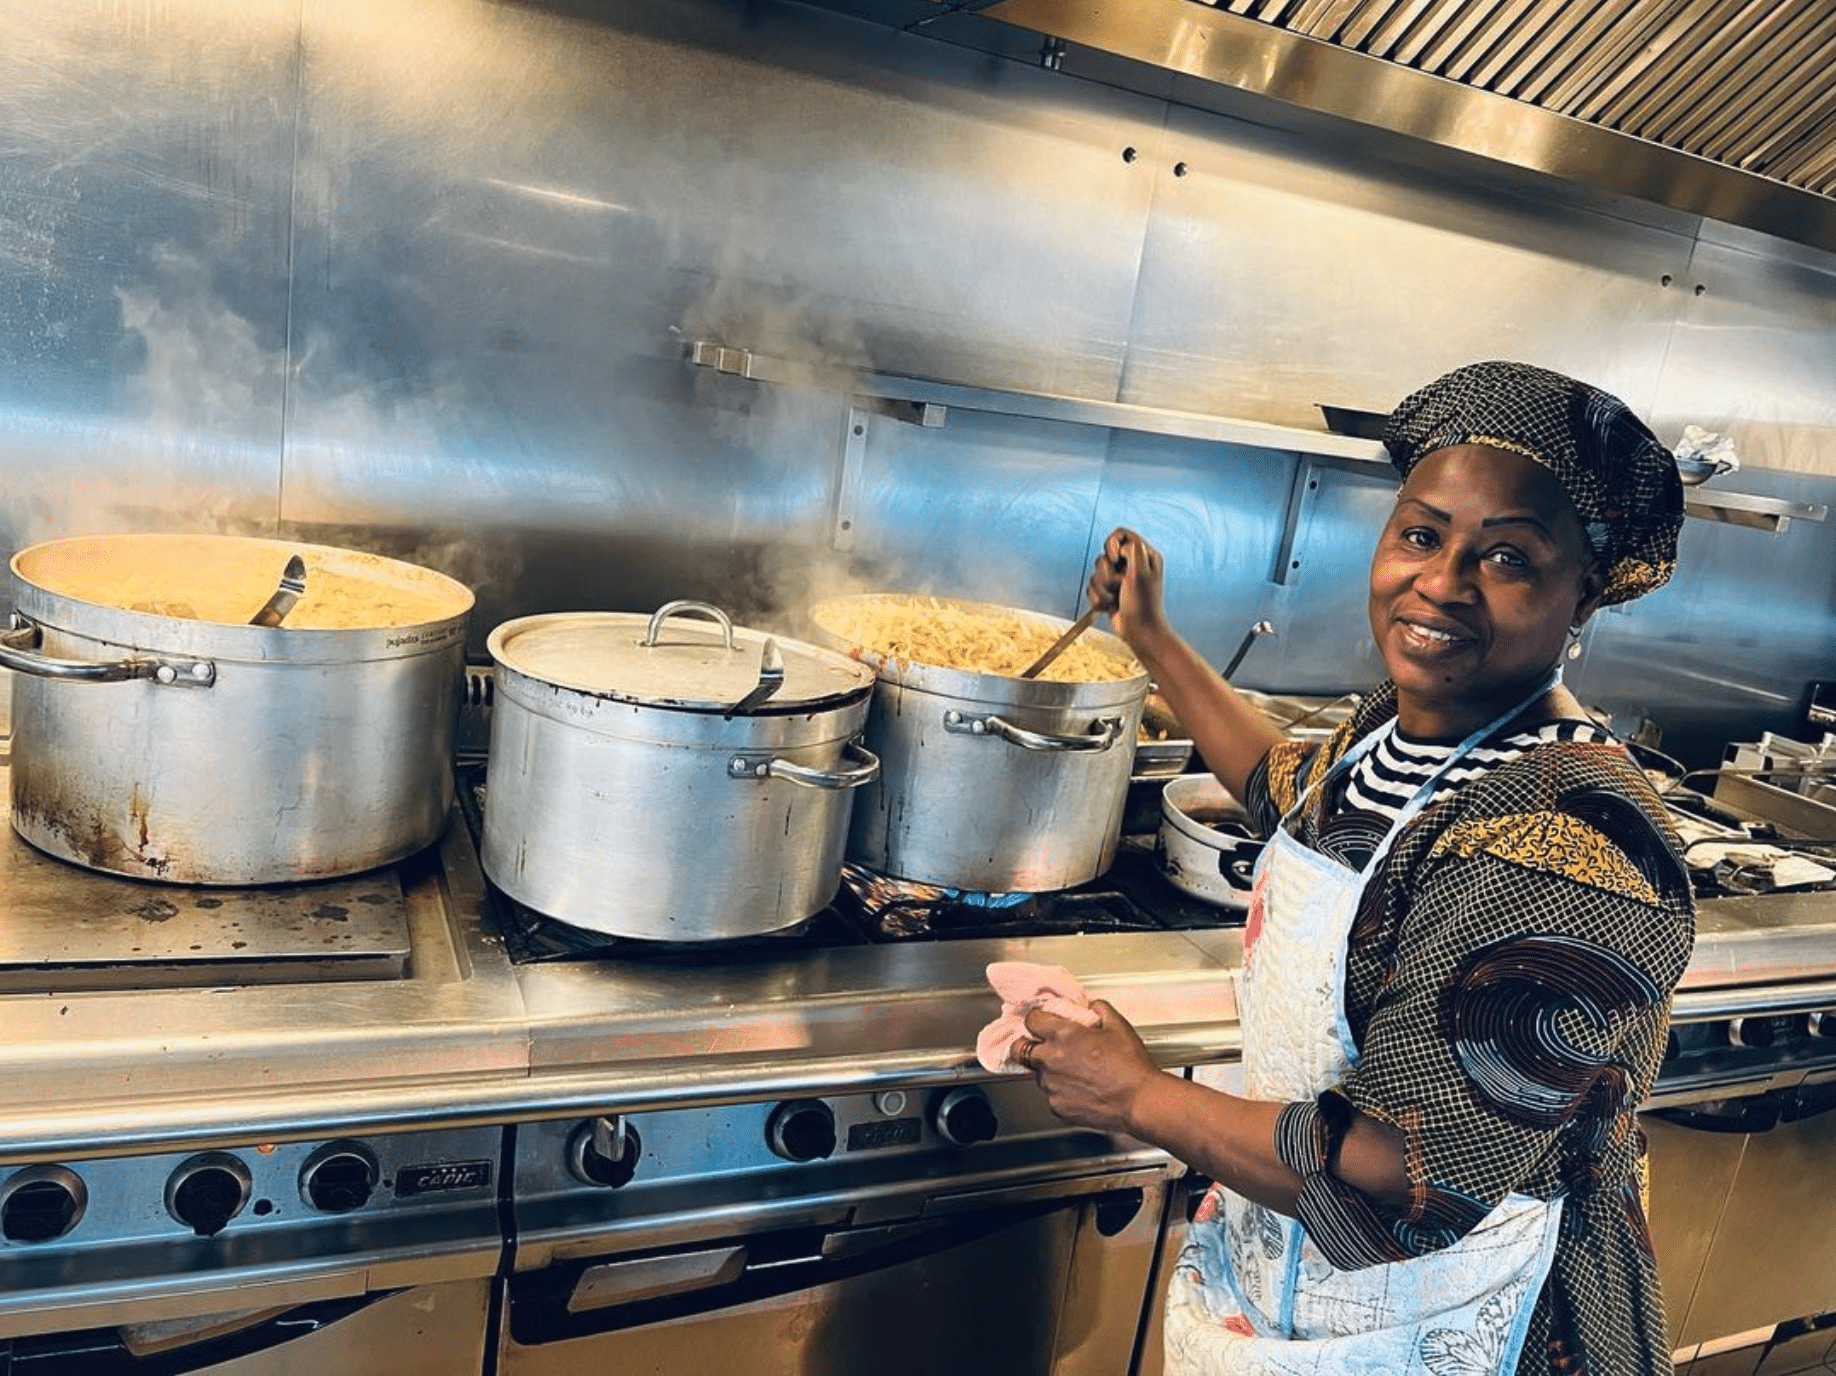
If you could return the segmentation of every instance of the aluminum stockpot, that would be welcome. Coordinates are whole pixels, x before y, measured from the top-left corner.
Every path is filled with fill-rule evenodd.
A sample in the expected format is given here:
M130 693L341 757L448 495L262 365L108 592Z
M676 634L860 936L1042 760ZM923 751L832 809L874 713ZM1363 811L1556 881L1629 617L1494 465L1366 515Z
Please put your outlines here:
M820 602L810 612L817 626L874 669L879 679L865 727L865 744L881 759L881 777L856 795L847 856L868 868L903 879L983 892L1047 892L1074 886L1105 872L1115 859L1149 679L1120 638L1092 628L1084 638L1134 668L1126 677L1094 682L1027 679L882 655L848 640L838 628L858 625L861 611L876 602L910 603L904 596L869 594ZM1047 643L1072 624L1069 620L992 604L946 599L927 600L968 613L1017 618L1037 626Z
M73 538L32 546L14 555L15 626L0 642L0 664L15 670L10 777L12 826L39 850L89 868L144 879L199 885L247 885L311 880L354 873L399 860L439 838L453 800L452 752L472 592L441 573L379 556L298 542L223 536L133 534ZM281 627L248 625L295 553L307 562L306 591Z
M721 940L778 931L824 908L839 888L851 793L877 776L879 763L858 741L875 683L871 670L831 650L736 627L719 608L675 601L653 614L561 613L515 619L494 629L487 642L496 666L481 856L486 875L510 897L563 923L614 936L676 942ZM770 680L761 670L776 654L783 676L764 698L739 706Z

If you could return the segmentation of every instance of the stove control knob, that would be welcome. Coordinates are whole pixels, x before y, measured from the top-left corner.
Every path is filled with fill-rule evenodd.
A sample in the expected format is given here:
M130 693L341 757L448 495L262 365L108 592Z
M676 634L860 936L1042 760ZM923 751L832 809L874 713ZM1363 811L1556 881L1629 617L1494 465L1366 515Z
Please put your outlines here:
M573 1176L584 1184L614 1188L627 1184L635 1175L643 1151L641 1139L635 1126L620 1115L585 1121L578 1125L570 1135L567 1152L568 1167Z
M314 1209L328 1213L345 1213L361 1207L368 1202L381 1177L376 1159L370 1150L355 1141L335 1141L318 1148L307 1160L300 1171L300 1188L303 1200Z
M42 1165L21 1169L0 1186L0 1234L8 1241L32 1243L50 1241L68 1234L81 1219L86 1208L87 1190L81 1179L64 1166Z
M1733 1017L1727 1025L1727 1036L1730 1044L1737 1047L1755 1048L1769 1047L1777 1040L1780 1029L1778 1019L1761 1015L1752 1017Z
M991 1140L998 1134L999 1126L998 1119L984 1091L978 1087L958 1087L947 1091L937 1099L933 1114L936 1130L946 1141L959 1146L967 1146Z
M782 1102L773 1111L766 1127L766 1143L777 1156L792 1162L806 1162L829 1157L838 1145L834 1112L827 1103L818 1099L801 1099Z
M202 1238L214 1236L242 1211L252 1195L252 1180L249 1170L239 1159L227 1153L208 1152L191 1157L176 1168L166 1182L165 1201L168 1214Z

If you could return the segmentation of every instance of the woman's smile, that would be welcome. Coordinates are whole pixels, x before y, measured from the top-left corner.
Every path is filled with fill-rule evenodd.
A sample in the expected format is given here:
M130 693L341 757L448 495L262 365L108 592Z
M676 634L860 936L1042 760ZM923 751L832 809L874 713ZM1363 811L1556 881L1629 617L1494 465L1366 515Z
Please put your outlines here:
M1406 637L1405 644L1422 658L1443 658L1463 652L1478 643L1473 636L1445 623L1404 616L1397 619Z

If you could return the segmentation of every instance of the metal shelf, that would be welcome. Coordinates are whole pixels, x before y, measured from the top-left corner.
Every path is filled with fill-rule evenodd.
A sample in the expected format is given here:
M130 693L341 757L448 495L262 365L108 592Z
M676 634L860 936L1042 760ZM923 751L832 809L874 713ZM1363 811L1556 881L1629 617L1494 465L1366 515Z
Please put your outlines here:
M1175 410L1033 392L1003 390L829 366L764 355L704 339L688 346L689 362L714 371L759 382L828 388L856 398L892 404L892 413L909 422L929 427L942 427L951 408L1296 453L1303 456L1357 462L1389 471L1388 457L1380 442L1348 435ZM1690 516L1781 534L1794 520L1825 521L1827 505L1691 487L1685 489L1685 511ZM859 446L849 446L857 460Z

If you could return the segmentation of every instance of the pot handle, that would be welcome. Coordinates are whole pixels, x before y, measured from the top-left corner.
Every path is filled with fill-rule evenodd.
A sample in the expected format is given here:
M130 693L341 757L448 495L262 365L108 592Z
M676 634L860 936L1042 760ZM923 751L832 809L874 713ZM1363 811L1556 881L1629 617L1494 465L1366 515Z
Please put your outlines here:
M646 647L656 646L663 622L670 616L694 614L716 622L722 629L726 649L731 650L735 648L732 622L726 613L711 604L693 600L684 599L668 602L656 611L650 619L643 643Z
M944 714L944 727L950 733L995 736L1023 749L1041 752L1101 752L1114 746L1123 735L1123 723L1121 718L1099 718L1091 725L1091 734L1080 736L1058 736L1030 731L1016 726L997 716L971 717L953 709Z
M856 742L849 742L844 751L855 764L855 768L840 770L822 770L799 765L774 757L734 756L728 763L728 774L735 779L755 779L778 778L807 787L832 790L851 789L871 782L879 777L881 766L879 758Z
M0 635L0 666L32 676L78 682L114 682L143 679L162 685L181 687L210 687L215 683L216 665L208 661L135 658L111 661L64 660L33 653L42 643L42 627L14 613L12 630Z

